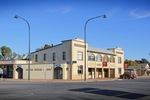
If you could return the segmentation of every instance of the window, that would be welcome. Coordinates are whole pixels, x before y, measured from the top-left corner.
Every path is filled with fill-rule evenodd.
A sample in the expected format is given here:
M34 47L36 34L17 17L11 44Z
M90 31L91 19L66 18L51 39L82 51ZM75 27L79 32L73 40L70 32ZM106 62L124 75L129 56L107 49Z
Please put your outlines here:
M109 62L109 58L106 54L103 58L103 62Z
M77 57L78 60L83 60L83 53L82 52L78 52Z
M102 61L102 56L98 54L97 56L96 54L96 61L102 62L100 61Z
M110 62L115 62L115 59L112 55L110 58Z
M118 68L118 74L121 74L121 68Z
M57 60L56 59L56 55L57 54L53 53L53 61Z
M91 61L95 61L95 57L94 54L90 53L89 55L88 53L88 60Z
M77 69L78 73L79 74L83 74L83 65L79 65L81 66L78 66L78 71Z
M63 52L62 55L62 59L65 60L66 60L66 52Z
M118 57L118 63L122 63L121 57Z
M43 60L46 61L46 54L43 55Z
M38 55L35 55L35 62L38 62Z

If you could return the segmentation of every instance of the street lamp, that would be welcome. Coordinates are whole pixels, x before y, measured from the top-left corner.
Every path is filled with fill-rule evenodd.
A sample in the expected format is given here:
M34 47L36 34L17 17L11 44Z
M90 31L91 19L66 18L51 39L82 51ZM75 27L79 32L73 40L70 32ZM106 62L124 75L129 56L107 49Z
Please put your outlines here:
M14 18L18 19L19 18L23 20L27 23L29 31L29 48L28 46L29 51L28 54L29 58L27 59L29 59L28 64L28 80L30 80L30 26L28 21L21 17L17 15L16 14Z
M107 16L105 15L101 15L99 16L93 17L87 20L84 26L84 81L86 81L86 26L89 21L100 17L107 18Z

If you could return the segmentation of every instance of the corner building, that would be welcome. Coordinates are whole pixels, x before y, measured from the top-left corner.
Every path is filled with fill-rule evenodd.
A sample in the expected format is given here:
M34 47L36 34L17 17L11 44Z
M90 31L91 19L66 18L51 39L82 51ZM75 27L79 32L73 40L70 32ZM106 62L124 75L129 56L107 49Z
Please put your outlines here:
M51 47L46 49L44 49L37 51L31 53L31 68L30 66L31 79L55 79L74 80L83 80L84 78L84 60L85 62L84 55L84 41L83 39L75 38L76 39L66 40L62 41L62 43ZM117 48L119 47L107 49L108 50L98 48L90 47L87 42L86 45L86 66L86 79L108 78L114 78L119 77L119 75L124 73L124 52L121 48ZM27 80L27 73L28 69L27 64L23 64L25 65L22 65L23 70L21 75L23 75L22 77ZM17 77L19 76L14 76Z

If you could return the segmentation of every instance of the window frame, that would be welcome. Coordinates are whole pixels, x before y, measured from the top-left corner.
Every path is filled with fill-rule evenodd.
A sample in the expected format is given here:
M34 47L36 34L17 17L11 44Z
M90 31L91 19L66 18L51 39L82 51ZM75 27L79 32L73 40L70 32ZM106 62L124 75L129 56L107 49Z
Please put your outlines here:
M35 62L38 62L38 54L36 54L35 57Z
M110 62L113 63L115 62L115 59L112 55L110 58Z
M52 57L53 61L56 61L56 53L52 53L52 54L53 59Z
M78 52L77 55L77 60L78 60L82 61L83 59L83 52Z
M66 52L62 52L62 60L66 60Z
M88 61L95 61L95 55L93 53L89 53L88 56Z
M120 57L118 57L118 63L121 64L122 62L122 58Z
M81 66L78 66L77 73L79 74L83 74L83 65L79 65Z
M109 57L106 55L104 55L103 58L103 62L109 62Z
M121 72L121 68L118 68L118 74L121 74L122 70Z
M97 54L96 57L96 61L101 62L102 62L102 56L99 54Z
M43 56L43 60L46 61L46 53L44 53Z

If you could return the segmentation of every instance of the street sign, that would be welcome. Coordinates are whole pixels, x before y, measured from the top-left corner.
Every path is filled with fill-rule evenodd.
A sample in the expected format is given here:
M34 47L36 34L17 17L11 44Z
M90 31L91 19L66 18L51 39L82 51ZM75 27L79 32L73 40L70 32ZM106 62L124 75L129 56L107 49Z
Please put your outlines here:
M72 61L73 64L78 62L76 61Z

